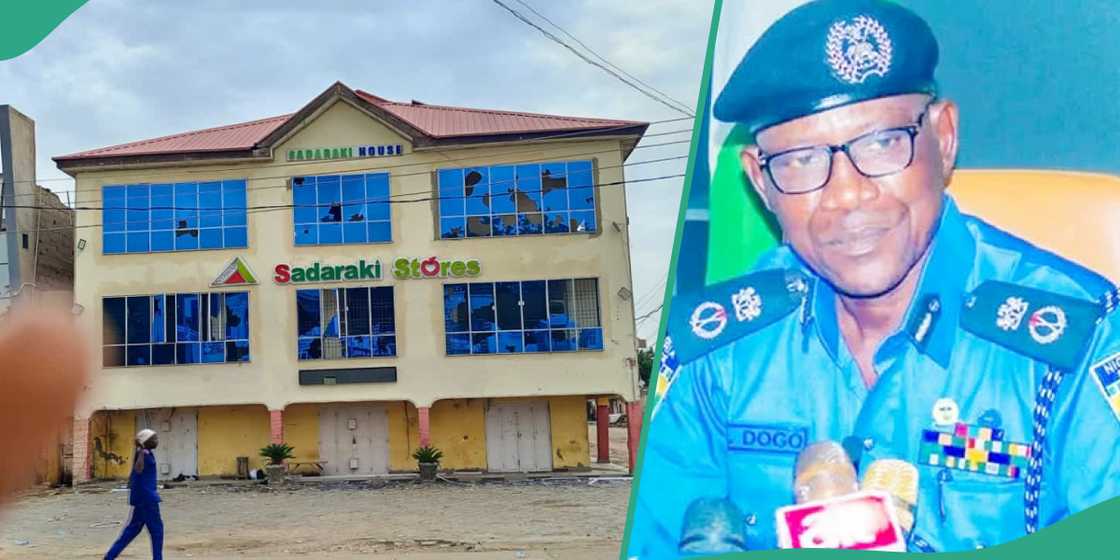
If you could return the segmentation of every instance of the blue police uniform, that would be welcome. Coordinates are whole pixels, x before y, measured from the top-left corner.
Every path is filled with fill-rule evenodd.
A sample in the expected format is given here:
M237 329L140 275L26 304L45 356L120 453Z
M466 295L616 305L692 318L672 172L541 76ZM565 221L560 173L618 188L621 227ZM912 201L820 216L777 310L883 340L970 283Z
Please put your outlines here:
M154 451L146 449L142 450L143 468L141 472L131 471L129 485L129 503L131 507L129 518L117 540L113 544L104 558L110 560L116 558L146 526L149 531L154 560L162 559L163 525L159 505L161 501L157 488L157 464Z
M915 551L957 551L998 544L1026 534L1029 454L1036 435L1036 406L1053 371L1067 374L1049 398L1041 467L1038 525L1047 526L1070 514L1120 494L1120 407L1110 407L1107 388L1120 389L1120 313L1108 313L1101 296L1115 289L1104 278L964 214L946 194L943 213L903 329L884 341L873 360L880 379L868 390L837 328L835 293L785 245L763 257L752 274L708 289L675 305L670 333L676 361L674 379L649 424L629 554L646 558L674 555L685 509L697 497L727 497L744 512L749 546L753 549L776 547L774 509L791 504L795 455L808 444L820 440L855 442L861 468L880 458L904 459L918 465L920 479L918 509L910 546Z
M786 245L765 254L748 275L673 300L662 369L671 383L649 422L628 546L631 558L675 557L687 507L699 498L727 498L741 511L750 549L775 548L775 510L794 501L792 485L796 455L810 443L824 440L843 441L862 470L877 459L902 459L918 466L920 481L915 525L907 544L914 551L959 551L1001 544L1120 494L1120 319L1116 289L1103 277L962 213L947 194L916 292L899 330L883 341L873 358L878 380L868 389L837 327L836 293ZM751 133L800 117L867 100L910 93L936 94L937 43L925 21L899 4L883 0L816 0L793 10L770 27L743 58L714 104L714 117L744 126Z

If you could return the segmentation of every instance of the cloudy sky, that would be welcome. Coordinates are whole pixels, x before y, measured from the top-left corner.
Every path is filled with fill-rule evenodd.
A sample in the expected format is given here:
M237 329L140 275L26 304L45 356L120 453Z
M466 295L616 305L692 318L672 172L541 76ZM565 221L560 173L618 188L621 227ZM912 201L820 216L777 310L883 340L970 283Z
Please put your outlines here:
M122 0L91 0L28 54L0 63L0 103L9 103L37 121L39 183L61 193L74 187L50 160L52 156L134 140L294 112L336 80L396 100L415 99L431 103L661 122L683 116L591 66L489 0L401 1L342 0L328 3L282 0L232 2L215 0L193 2ZM614 64L690 107L695 106L710 15L708 3L683 0L574 0L561 3L523 0ZM657 307L664 288L682 179L637 183L628 187L634 281L639 316ZM628 179L683 173L684 158L664 163L628 166ZM687 143L635 150L629 162L687 155ZM691 121L651 125L650 134L690 129ZM639 336L652 338L658 321L656 313L639 326ZM689 139L686 133L652 137L643 144ZM549 27L517 0L504 0L533 19Z

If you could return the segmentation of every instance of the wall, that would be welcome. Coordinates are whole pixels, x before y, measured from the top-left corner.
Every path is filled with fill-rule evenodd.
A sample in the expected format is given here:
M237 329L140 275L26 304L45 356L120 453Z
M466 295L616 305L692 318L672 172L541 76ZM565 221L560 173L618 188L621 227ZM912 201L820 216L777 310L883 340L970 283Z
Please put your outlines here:
M388 411L389 447L389 468L391 472L416 472L418 468L416 460L412 458L412 452L419 447L419 420L417 408L411 402L400 402L398 403L385 403Z
M581 470L590 468L590 459L588 435L586 397L582 396L549 397L550 420L553 451L553 469L566 469Z
M284 442L293 447L296 461L310 461L319 459L319 406L314 404L293 404L283 409L283 420Z
M433 205L426 203L393 205L393 244L294 247L291 209L249 214L249 249L103 256L100 235L88 234L86 249L77 255L78 282L75 297L86 310L79 319L94 332L101 331L101 300L104 296L204 291L234 257L242 257L261 281L249 289L252 362L238 364L104 369L83 401L85 410L255 403L277 410L292 402L409 401L421 406L445 399L586 394L615 394L635 398L636 369L626 361L634 359L633 302L617 295L622 288L632 290L627 247L625 197L621 187L599 189L600 233L444 241L435 239ZM605 351L532 355L445 357L441 281L394 280L389 269L396 256L423 257L432 255L452 259L478 258L484 267L478 281L526 280L598 276L601 311ZM392 195L432 192L431 170L454 157L456 166L584 158L595 151L599 183L621 181L621 148L619 139L563 140L522 145L411 151L400 157L346 161L287 164L280 167L229 163L208 167L89 171L77 174L78 203L99 206L101 185L141 182L248 178L249 205L291 205L291 193L281 175L333 173L415 162L416 167L390 169ZM388 277L380 283L395 286L398 357L297 363L293 326L296 312L295 287L274 284L271 271L278 262L301 266L319 260L325 264L349 263L379 257ZM289 147L387 142L387 128L347 104L339 102L276 149L279 164ZM299 368L396 366L398 382L308 387L297 385ZM79 226L100 222L97 212L78 215Z
M483 470L487 467L486 446L485 399L453 399L438 401L432 407L430 413L431 445L441 450L444 455L440 465L440 469L473 470Z
M94 479L117 478L128 478L134 449L136 426L135 411L100 411L90 416L89 440L90 454Z
M259 450L270 443L270 428L268 411L264 406L225 406L203 407L198 409L197 431L198 445L198 476L233 476L237 474L237 465L236 458L240 456L249 457L249 469L262 468L266 460L259 455Z

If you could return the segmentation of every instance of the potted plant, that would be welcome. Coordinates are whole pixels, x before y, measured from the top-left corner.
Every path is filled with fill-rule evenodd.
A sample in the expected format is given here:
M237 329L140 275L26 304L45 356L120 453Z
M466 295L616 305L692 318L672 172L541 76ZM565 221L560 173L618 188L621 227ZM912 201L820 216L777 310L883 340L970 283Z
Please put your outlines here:
M285 443L274 443L261 448L260 453L261 456L269 459L269 463L266 467L267 477L270 484L285 482L286 467L284 463L285 460L294 458L293 452L295 448Z
M421 481L431 481L435 479L439 462L443 457L442 451L430 446L419 447L411 456L418 461Z

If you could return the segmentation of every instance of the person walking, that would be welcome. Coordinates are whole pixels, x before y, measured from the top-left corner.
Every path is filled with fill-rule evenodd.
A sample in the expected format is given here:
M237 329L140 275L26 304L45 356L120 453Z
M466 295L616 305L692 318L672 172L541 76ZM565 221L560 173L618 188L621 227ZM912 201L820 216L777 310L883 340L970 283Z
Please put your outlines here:
M154 430L144 429L137 433L133 465L129 481L129 496L130 512L129 517L120 535L106 554L105 560L115 559L146 526L151 540L153 560L162 560L163 524L159 507L160 499L157 489L157 465L154 451L158 446L158 435Z

